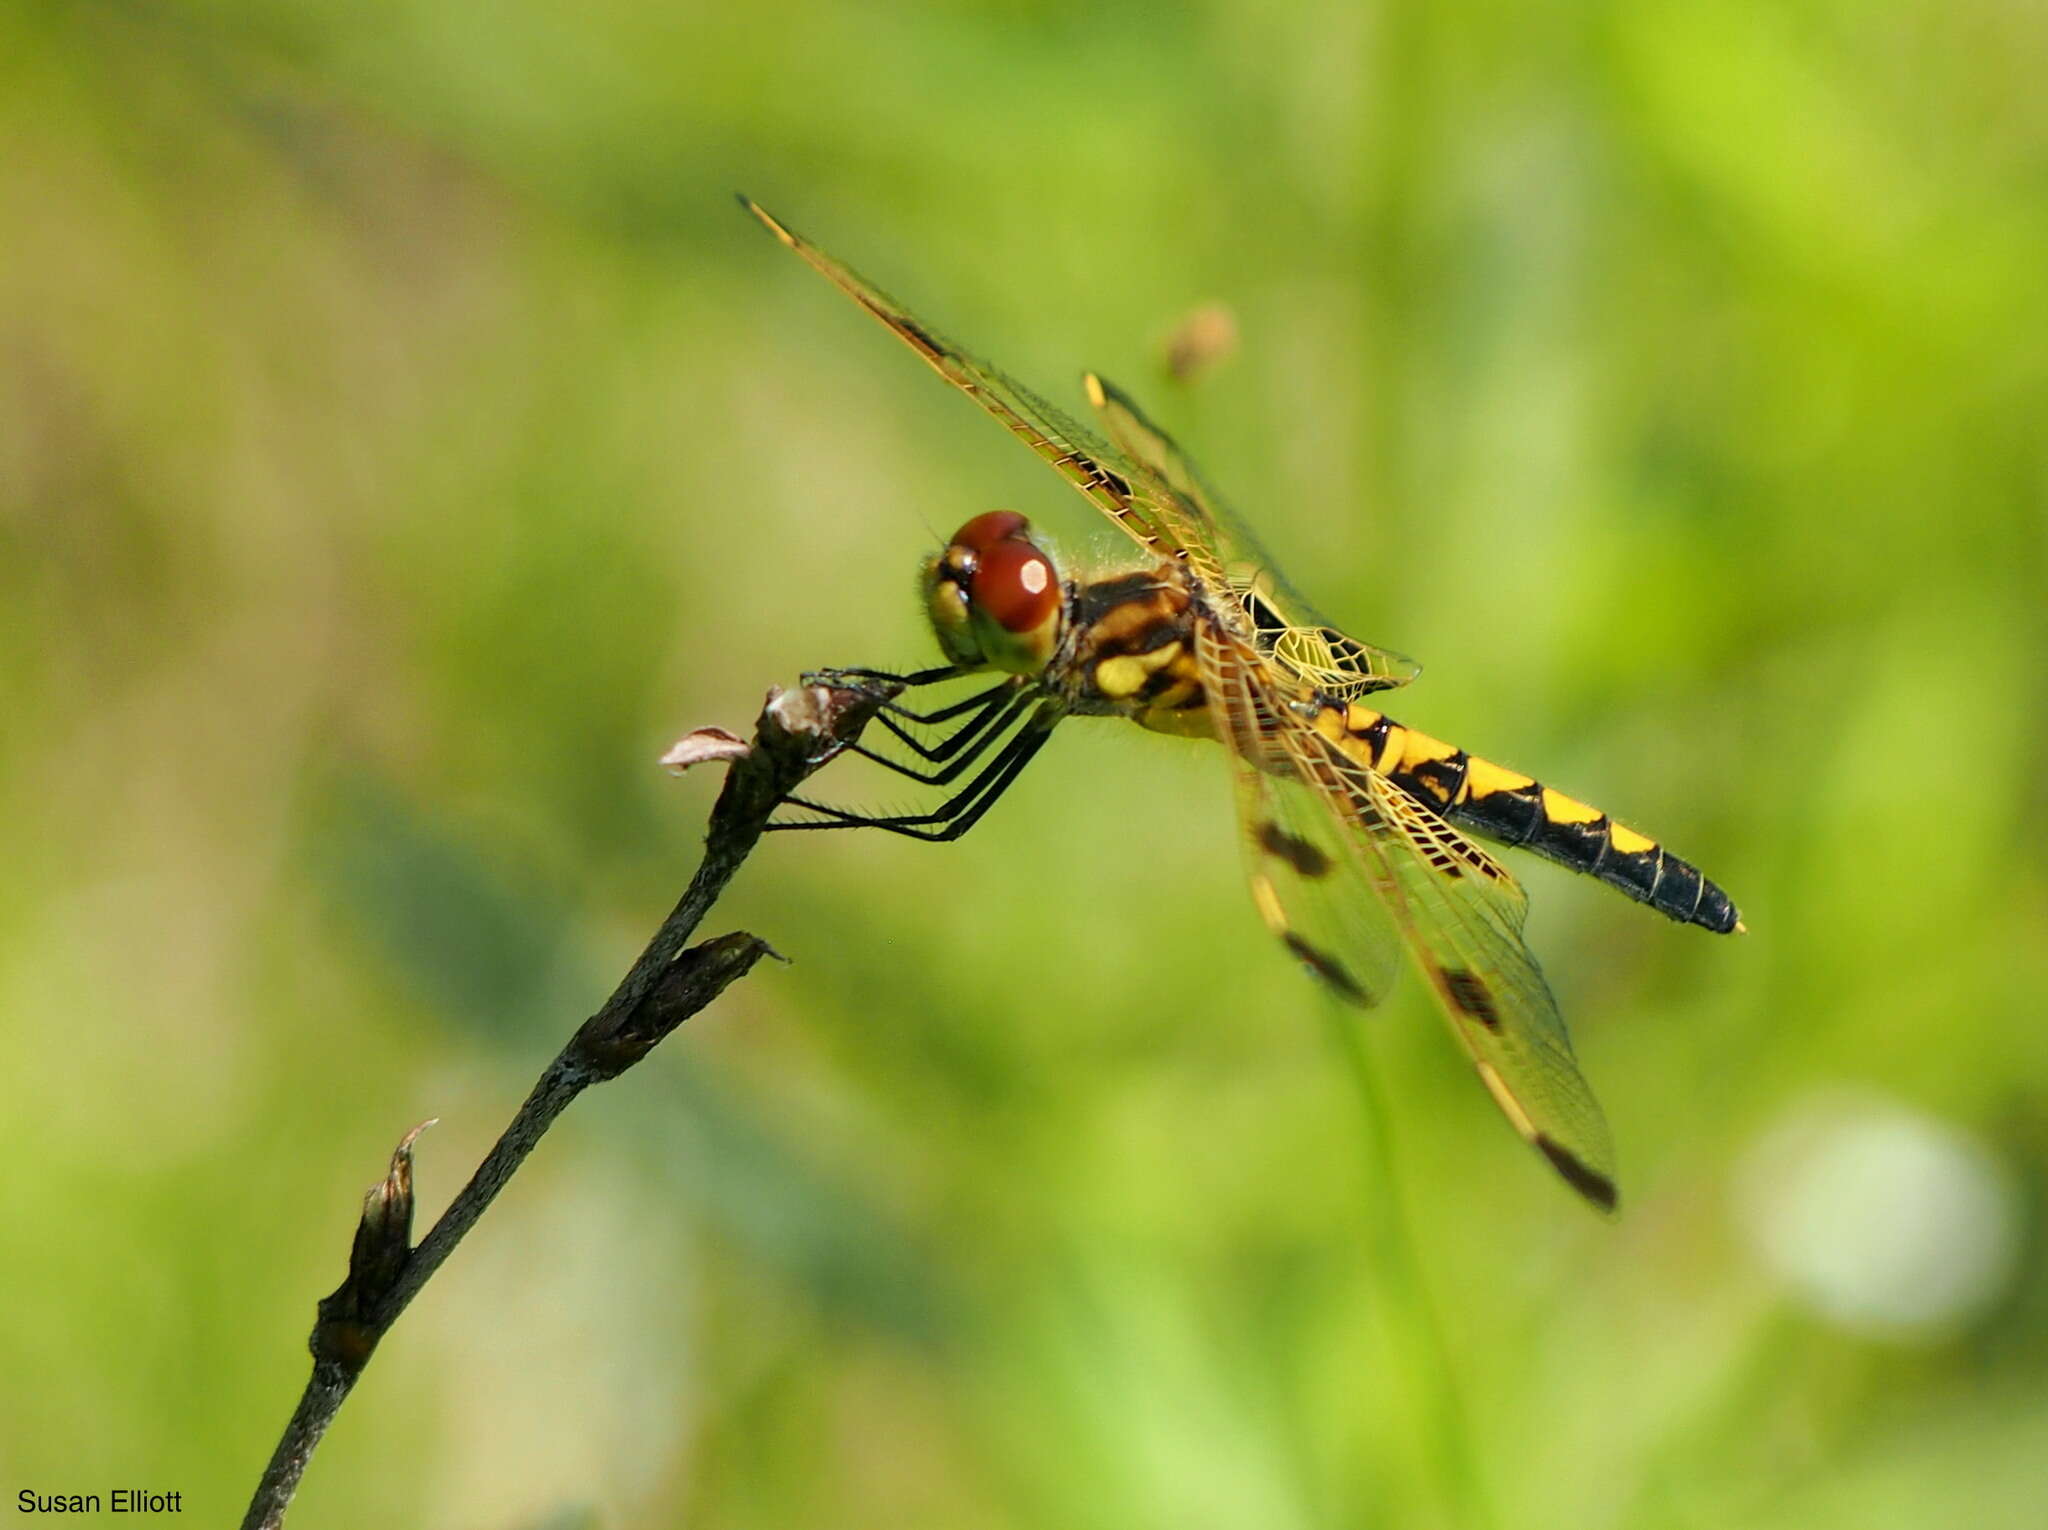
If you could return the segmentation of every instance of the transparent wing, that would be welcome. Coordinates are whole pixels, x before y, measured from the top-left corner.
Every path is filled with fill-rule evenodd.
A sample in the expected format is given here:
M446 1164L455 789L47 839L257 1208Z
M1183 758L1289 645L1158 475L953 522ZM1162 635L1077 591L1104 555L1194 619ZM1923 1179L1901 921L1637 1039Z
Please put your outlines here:
M1167 499L1140 469L1029 389L950 343L855 272L800 237L743 195L738 201L783 243L902 339L948 382L965 393L1029 447L1144 548L1195 563L1198 573L1213 562L1205 541L1191 524L1172 520L1163 513Z
M1503 866L1391 781L1367 770L1362 782L1380 821L1370 830L1402 892L1407 917L1402 923L1413 955L1434 988L1450 1022L1505 1116L1575 1190L1605 1211L1615 1209L1617 1194L1611 1141L1602 1112L1577 1065L1565 1026L1540 969L1521 936L1527 902Z
M1366 855L1305 784L1287 772L1283 755L1275 755L1276 725L1255 656L1247 656L1205 624L1197 629L1205 685L1233 766L1248 882L1261 918L1286 949L1337 996L1360 1007L1372 1007L1384 997L1398 967L1400 948L1388 911L1398 893L1384 869Z
M1288 937L1298 902L1281 894L1291 884L1273 871L1285 848L1255 861L1254 896L1280 936L1327 984L1356 1003L1343 978L1369 999L1375 993L1358 974L1374 971L1381 947L1365 910L1384 911L1435 992L1453 1029L1504 1116L1577 1192L1605 1211L1617 1204L1612 1149L1604 1117L1578 1068L1554 999L1521 936L1527 901L1506 868L1390 781L1344 753L1273 696L1260 654L1220 628L1198 629L1198 647L1220 734L1238 761L1241 802L1248 814L1262 814L1282 789L1260 787L1246 776L1279 772L1317 801L1335 836L1299 835L1337 869L1313 880L1324 905L1355 904L1329 947L1303 952ZM1258 854L1264 817L1250 818L1245 832ZM1261 896L1259 871L1268 875L1273 895Z
M1107 380L1091 373L1083 378L1086 393L1110 439L1153 478L1163 493L1154 513L1186 540L1199 540L1216 549L1210 585L1233 596L1257 642L1291 678L1330 695L1347 698L1405 685L1420 673L1420 664L1400 654L1358 641L1319 617L1280 577L1252 534L1201 476L1188 454L1129 397Z

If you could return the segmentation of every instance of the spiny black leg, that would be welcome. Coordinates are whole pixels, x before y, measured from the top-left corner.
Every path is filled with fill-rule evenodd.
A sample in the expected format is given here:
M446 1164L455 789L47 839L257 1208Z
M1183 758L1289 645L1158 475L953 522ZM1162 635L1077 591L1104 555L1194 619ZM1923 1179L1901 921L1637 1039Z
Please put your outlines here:
M884 704L882 710L886 715L919 725L936 725L987 704L1006 694L1014 694L1028 684L1024 676L1008 676L997 684L955 703L928 713L921 713L892 699Z
M901 737L927 759L936 762L951 761L930 774L854 742L848 745L848 750L878 763L896 775L927 785L945 785L956 779L988 750L1034 702L1035 698L1022 693L1003 706L957 730L935 749L928 749L899 733Z
M863 745L850 745L848 750L872 761L896 776L923 785L945 785L957 779L985 755L1011 728L1025 708L1018 706L995 718L989 726L975 730L975 735L963 748L930 758L939 763L937 770L923 771L913 762L904 761Z
M805 673L804 683L831 686L843 680L870 681L907 688L921 688L973 672L958 665L949 665L903 674L867 667L834 668Z
M933 833L912 828L896 828L891 831L929 842L949 842L965 835L1009 787L1050 735L1050 727L1039 729L1028 729L1016 736L1006 754L1013 755L1002 773L973 805L943 828Z
M961 703L928 715L917 714L885 704L877 715L877 721L907 746L928 760L942 760L964 745L975 729L984 725L1020 694L1016 685L1006 682ZM899 718L924 726L935 726L949 721L963 713L973 713L969 721L934 745L910 733Z
M1003 748L970 783L929 812L914 814L872 814L793 797L786 799L789 805L828 816L830 823L770 824L770 828L805 829L839 827L873 827L902 830L920 826L946 823L968 810L977 796L1003 777L1021 751L1028 759L1032 740L1041 740L1050 727L1028 725L1010 738Z
M995 803L1049 736L1049 730L1028 730L1017 735L984 775L931 814L885 817L857 815L792 798L791 804L836 815L834 822L769 825L773 828L812 829L847 827L874 827L929 843L949 842L963 836ZM928 821L942 821L943 827L923 827Z
M1039 717L1026 724L969 784L930 813L903 815L868 815L792 797L788 804L826 816L824 822L770 823L770 830L807 830L872 827L931 842L951 841L966 833L1002 794L1049 737L1056 718Z
M935 726L971 712L979 712L1028 687L1029 682L1025 676L1008 676L991 687L943 707L925 713L901 704L894 693L900 687L915 684L935 684L968 672L955 670L922 672L909 678L890 677L878 671L854 670L828 670L806 673L805 683L852 689L878 697L880 719L907 744L923 753L926 746L896 725L894 719L922 726Z
M1015 716L1018 702L1028 701L1028 682L1023 676L1010 676L988 688L951 705L924 714L901 706L891 697L885 697L882 687L900 683L875 681L875 690L868 689L867 680L880 672L831 670L805 674L806 684L834 685L882 697L875 719L910 750L931 763L943 761L972 744L977 754L987 741L979 731L992 726L999 729ZM897 718L925 726L936 726L965 714L970 714L969 721L933 745L911 733ZM898 773L920 780L930 779L861 745L849 744L844 748L872 759Z
M881 697L880 710L884 717L921 725L937 725L992 703L996 698L1030 688L1031 681L1024 675L1009 675L984 690L927 713L902 705L893 692L899 689L927 687L974 673L971 669L953 666L900 675L868 668L832 669L804 673L805 684L833 686L863 691L888 692ZM919 742L896 731L915 747Z

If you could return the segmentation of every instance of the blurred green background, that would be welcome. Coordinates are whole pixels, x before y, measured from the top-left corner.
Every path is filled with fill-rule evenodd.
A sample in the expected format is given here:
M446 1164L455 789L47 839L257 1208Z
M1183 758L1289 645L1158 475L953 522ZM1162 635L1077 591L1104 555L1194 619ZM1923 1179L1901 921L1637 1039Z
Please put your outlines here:
M0 9L0 1015L9 1083L0 1117L0 1494L173 1488L209 1524L236 1517L303 1379L313 1300L339 1280L359 1195L420 1118L423 1215L453 1193L558 1043L610 986L690 871L715 783L653 762L689 726L749 727L765 688L817 663L926 663L912 574L935 534L997 504L1026 509L1078 559L1119 551L1087 507L735 209L738 188L1057 399L1098 366L1179 432L1333 617L1428 664L1395 715L1587 796L1703 863L1738 899L1754 933L1719 942L1534 864L1531 929L1620 1144L1625 1215L1589 1216L1503 1128L1414 983L1362 1027L1364 1071L1248 907L1215 752L1112 724L1072 724L977 833L943 848L860 834L771 840L706 927L755 929L783 951L625 1080L581 1102L389 1341L310 1471L295 1526L1570 1527L2036 1525L2048 1443L2045 647L2048 643L2048 13L1989 0L1898 4L1098 8L1087 5L55 4ZM1160 337L1208 300L1236 312L1239 354L1194 388L1161 376ZM903 791L835 766L819 795L900 801Z

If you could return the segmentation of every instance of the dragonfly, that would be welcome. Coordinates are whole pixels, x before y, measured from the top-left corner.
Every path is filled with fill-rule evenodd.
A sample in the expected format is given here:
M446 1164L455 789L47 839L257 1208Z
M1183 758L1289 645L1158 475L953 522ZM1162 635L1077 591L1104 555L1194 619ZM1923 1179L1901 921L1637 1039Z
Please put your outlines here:
M1397 721L1367 703L1420 673L1414 660L1346 635L1302 602L1177 443L1107 379L1084 373L1083 388L1099 434L950 340L743 195L740 204L775 236L1034 452L1137 544L1132 567L1084 576L1064 574L1017 511L993 510L971 517L923 567L922 598L945 664L905 674L867 668L819 672L816 681L888 689L878 720L915 758L852 746L897 774L951 792L930 811L880 815L794 798L811 817L774 824L789 829L872 827L934 842L960 838L983 817L1068 716L1121 716L1160 733L1220 742L1232 769L1250 897L1267 928L1318 983L1346 1004L1369 1008L1384 998L1405 957L1422 975L1499 1112L1575 1192L1606 1213L1619 1205L1611 1133L1579 1066L1553 994L1525 940L1526 893L1481 840L1531 852L1593 877L1678 922L1725 934L1745 929L1729 896L1693 865L1593 806ZM994 680L960 701L919 711L899 697L971 675Z

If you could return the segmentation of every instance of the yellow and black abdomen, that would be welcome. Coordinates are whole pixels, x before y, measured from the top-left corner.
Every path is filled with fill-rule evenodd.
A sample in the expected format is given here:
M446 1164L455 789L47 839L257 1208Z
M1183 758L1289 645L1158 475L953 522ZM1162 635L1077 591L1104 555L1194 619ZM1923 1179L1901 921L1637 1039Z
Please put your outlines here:
M1457 826L1510 846L1529 849L1573 870L1588 873L1675 920L1724 934L1738 928L1739 916L1728 895L1691 864L1665 850L1660 844L1616 822L1598 809L1354 703L1343 709L1346 735L1361 759L1370 751L1372 767Z

